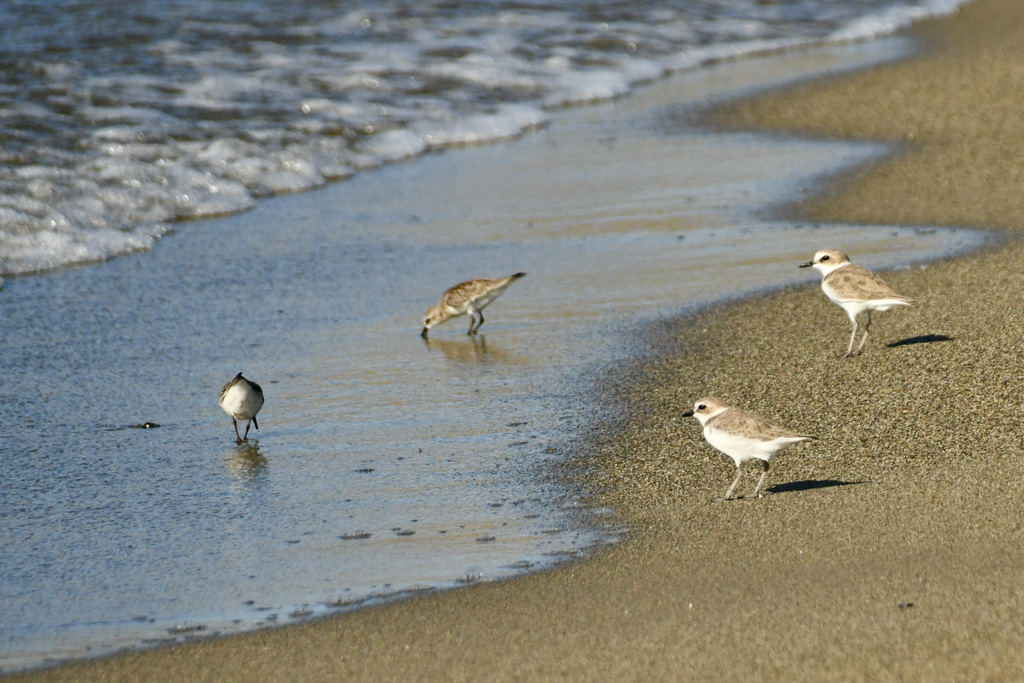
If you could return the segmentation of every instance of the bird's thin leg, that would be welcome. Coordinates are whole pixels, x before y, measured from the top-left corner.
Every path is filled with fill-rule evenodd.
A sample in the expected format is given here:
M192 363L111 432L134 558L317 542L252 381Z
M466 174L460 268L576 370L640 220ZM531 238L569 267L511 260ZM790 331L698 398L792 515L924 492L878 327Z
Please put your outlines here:
M248 433L250 428L251 420L246 422L246 426L245 433L243 439L243 440L247 440Z
M470 318L471 320L468 332L466 333L469 335L474 335L474 328L476 325L476 312L471 310L470 313Z
M727 491L723 498L718 500L724 501L729 500L735 488L740 480L741 476L741 470L739 465L737 465L737 473L736 477Z
M477 333L484 322L484 317L481 309L478 313L479 317L479 321L477 325L476 329Z
M846 353L842 354L839 358L845 358L851 355L858 327L857 322L855 316L851 315L850 317L853 327L850 339Z
M239 435L237 424L237 422L234 417L233 419L232 417L232 421L236 434L236 441L239 445L240 444L242 443L242 439Z
M865 327L864 335L857 349L853 355L859 355L868 337L869 332L871 324L871 310L868 310L868 314L867 323Z
M762 461L763 467L763 473L756 487L754 492L753 497L760 497L759 494L760 489L769 471L770 465L769 461Z

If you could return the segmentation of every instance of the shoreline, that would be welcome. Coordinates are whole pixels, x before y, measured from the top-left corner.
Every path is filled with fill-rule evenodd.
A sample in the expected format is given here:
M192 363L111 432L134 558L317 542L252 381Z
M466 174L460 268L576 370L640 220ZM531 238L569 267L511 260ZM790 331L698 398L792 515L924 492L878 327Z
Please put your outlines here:
M1013 617L1024 605L1019 579L1021 447L1013 412L1019 375L1012 364L1024 355L1012 312L1024 289L999 261L1021 255L1022 244L1012 241L962 257L886 274L892 287L923 301L921 307L879 315L864 357L838 364L832 353L848 335L846 317L813 286L797 287L703 311L668 325L663 340L676 346L667 357L626 370L614 382L634 408L620 435L599 445L604 474L595 481L637 530L630 539L577 565L512 580L441 593L289 627L88 661L10 676L10 680L269 680L423 680L734 679L856 679L1015 678L1024 672L1016 658L1024 633ZM723 125L735 110L773 130L788 130L814 106L855 115L842 99L876 81L889 93L894 79L918 79L919 62L944 61L943 47L977 64L997 49L980 25L1010 26L1024 14L1009 1L981 0L952 17L930 20L916 29L934 48L911 60L763 95L721 108ZM767 484L774 496L727 505L710 504L731 478L732 464L704 444L695 421L674 417L704 393L712 393L821 439L782 454ZM937 158L915 149L853 172L833 197L798 204L796 210L819 221L859 206L862 216L886 214L898 193L919 193L907 157ZM997 227L1014 234L1013 203L971 214L968 203L947 193L929 201L918 198L894 222L927 223L926 215L956 214L958 224ZM945 162L938 166L953 177L971 167ZM988 182L993 204L1010 194ZM1006 89L1002 107L1013 105L1012 88ZM889 184L871 179L878 168Z

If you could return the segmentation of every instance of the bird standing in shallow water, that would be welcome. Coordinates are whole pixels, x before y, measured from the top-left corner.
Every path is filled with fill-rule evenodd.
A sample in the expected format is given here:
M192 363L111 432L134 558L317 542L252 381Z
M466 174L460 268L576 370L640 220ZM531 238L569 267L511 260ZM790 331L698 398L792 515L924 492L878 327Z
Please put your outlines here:
M750 459L762 460L763 472L752 496L757 498L770 468L770 462L779 451L792 444L813 439L817 437L792 432L771 424L756 414L726 405L716 398L706 397L697 401L692 410L683 413L684 417L696 417L703 427L703 435L710 445L732 458L737 468L736 477L723 498L715 500L729 500L741 476L741 464Z
M802 264L798 267L813 267L823 275L821 288L827 296L846 311L853 325L850 341L846 352L840 358L855 356L860 354L870 330L872 311L886 311L895 306L911 305L913 300L895 292L878 276L872 272L851 262L843 251L828 249L816 252L813 260ZM856 318L863 310L869 311L863 338L855 351L853 345L858 327Z
M471 315L471 323L467 334L475 335L484 321L482 310L504 292L511 283L527 274L520 272L508 277L495 279L485 278L470 280L453 286L444 293L439 304L432 307L425 313L421 335L426 338L430 329L452 318L467 314Z
M264 395L260 385L245 378L240 371L229 383L224 386L220 395L219 403L223 410L231 417L236 434L237 444L241 444L247 439L250 423L259 430L256 416L264 404ZM239 436L237 420L246 420L246 427L244 437Z

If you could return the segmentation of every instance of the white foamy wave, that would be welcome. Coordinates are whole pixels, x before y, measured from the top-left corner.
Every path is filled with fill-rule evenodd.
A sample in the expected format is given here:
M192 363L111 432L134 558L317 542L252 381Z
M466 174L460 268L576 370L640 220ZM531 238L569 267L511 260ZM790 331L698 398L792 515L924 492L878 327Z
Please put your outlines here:
M757 40L740 43L691 48L685 50L677 54L668 63L668 70L673 71L683 71L714 63L744 58L796 48L806 44L805 41L794 39L779 39L775 40Z
M386 163L404 160L420 155L427 149L427 144L422 136L411 130L390 130L374 136L365 141L358 149L358 153L354 157L355 165L359 168L372 168Z
M862 40L889 34L895 32L927 17L948 15L957 11L968 0L932 0L920 6L893 6L853 21L828 36L829 42L840 42Z
M423 141L430 147L479 144L514 138L522 134L526 130L544 125L549 119L548 115L538 107L527 105L501 105L494 113L479 114L456 120L445 126L427 129L422 134Z
M119 255L151 249L166 231L162 226L147 226L128 231L105 229L78 229L63 225L61 230L34 230L26 233L16 234L5 231L0 232L0 266L7 275L29 274L69 265L103 261ZM6 223L8 211L0 209L0 223Z
M0 274L37 271L148 247L147 236L165 231L170 222L247 210L258 197L313 189L363 170L412 159L434 149L507 140L548 122L547 109L607 101L624 95L643 82L709 63L827 41L858 40L894 31L922 17L954 11L961 0L776 0L667 0L655 4L619 0L587 5L561 0L510 6L497 0L468 3L428 0L411 5L390 0L354 0L343 9L327 0L293 3L252 0L213 4L192 0L139 0L123 13L103 14L106 34L132 38L97 43L88 28L103 9L102 0L48 0L44 3L0 3L0 69L8 69L5 104L0 107Z
M654 62L645 60L637 60L636 62L626 61L621 69L596 69L584 71L575 70L567 65L557 77L557 85L543 102L546 107L556 107L594 103L618 98L629 92L638 83L652 80L665 74L666 68Z

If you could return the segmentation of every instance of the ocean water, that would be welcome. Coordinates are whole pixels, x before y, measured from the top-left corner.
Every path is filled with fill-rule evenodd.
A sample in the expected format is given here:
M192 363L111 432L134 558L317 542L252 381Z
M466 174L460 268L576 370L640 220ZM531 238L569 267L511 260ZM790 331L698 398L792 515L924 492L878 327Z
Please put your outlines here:
M9 0L0 4L0 276L35 272L151 248L178 221L248 210L258 197L315 188L391 162L413 158L433 150L510 138L547 124L556 109L620 97L642 83L716 61L811 44L863 39L889 33L921 17L953 11L964 0L702 0L575 2L555 0L452 2L448 0L399 1L159 0L119 3L106 0Z
M556 472L581 429L600 416L603 369L644 352L643 325L703 304L808 279L795 265L823 246L844 247L868 267L923 267L927 259L975 247L985 239L975 232L929 227L798 225L775 219L771 207L813 190L817 179L886 154L884 147L693 130L687 112L711 99L907 54L903 40L849 41L888 33L921 16L952 10L957 3L828 2L528 3L216 3L195 0L108 7L103 2L0 3L3 106L0 116L0 273L8 274L0 309L0 672L154 644L288 623L424 591L510 577L578 557L623 532L612 511L591 509ZM490 308L480 338L468 339L463 318L419 338L421 314L459 279L528 272ZM240 370L262 384L268 400L248 444L239 447L216 399L221 386ZM846 318L837 311L837 345L844 339Z

